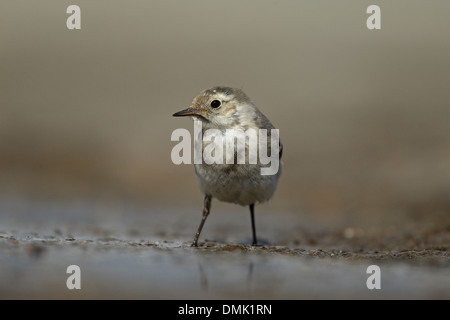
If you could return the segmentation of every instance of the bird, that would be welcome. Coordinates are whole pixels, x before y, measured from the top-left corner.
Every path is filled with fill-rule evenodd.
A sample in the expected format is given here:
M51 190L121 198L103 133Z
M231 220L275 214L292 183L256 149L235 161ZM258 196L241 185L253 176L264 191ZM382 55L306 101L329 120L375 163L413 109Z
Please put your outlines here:
M198 240L206 220L211 210L211 203L213 198L225 202L238 204L242 206L248 206L250 211L253 241L252 246L258 246L255 224L255 205L270 200L275 192L281 172L281 161L278 165L278 169L275 174L261 175L261 169L266 166L262 163L260 157L256 162L250 163L247 152L245 164L234 161L232 164L224 163L220 164L216 163L209 164L204 162L194 164L197 180L204 197L204 201L201 221L192 243L192 247L198 247ZM194 120L200 121L202 126L201 134L210 129L223 133L227 130L245 130L252 129L257 131L260 137L260 129L266 129L269 137L275 128L269 120L256 106L244 92L240 89L223 86L216 86L201 92L195 97L189 107L173 114L174 117L181 117L190 116ZM271 150L278 151L277 160L281 159L283 147L278 137L278 148L271 148L271 139L266 139L270 155ZM249 142L246 140L245 151L249 152ZM203 139L202 148L203 152L207 144ZM237 147L233 160L237 159Z

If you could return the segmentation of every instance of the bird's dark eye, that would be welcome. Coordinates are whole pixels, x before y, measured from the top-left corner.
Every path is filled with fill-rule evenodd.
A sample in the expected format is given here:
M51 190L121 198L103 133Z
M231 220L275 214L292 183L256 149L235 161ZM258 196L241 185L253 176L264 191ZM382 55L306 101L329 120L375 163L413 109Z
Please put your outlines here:
M219 100L214 100L211 102L211 106L212 108L216 108L220 107L221 103Z

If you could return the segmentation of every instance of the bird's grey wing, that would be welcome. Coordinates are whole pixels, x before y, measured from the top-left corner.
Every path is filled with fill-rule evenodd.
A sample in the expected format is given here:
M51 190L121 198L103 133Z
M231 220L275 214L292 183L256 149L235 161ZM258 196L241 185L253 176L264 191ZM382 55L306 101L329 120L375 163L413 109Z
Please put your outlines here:
M283 152L283 146L280 140L279 145L279 159L281 160Z

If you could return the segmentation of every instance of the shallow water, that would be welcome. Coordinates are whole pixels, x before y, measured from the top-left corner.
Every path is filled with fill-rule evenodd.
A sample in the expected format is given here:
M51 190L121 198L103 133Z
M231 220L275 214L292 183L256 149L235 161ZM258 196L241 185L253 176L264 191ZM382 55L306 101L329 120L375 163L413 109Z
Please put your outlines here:
M309 245L299 236L295 242L290 234L296 230L295 220L288 214L273 217L262 212L259 220L260 232L270 239L265 245L255 248L245 243L250 239L238 237L250 232L246 223L239 219L233 220L219 210L216 217L206 224L199 248L190 248L190 242L197 223L188 211L183 215L176 208L154 208L130 206L106 206L90 203L51 203L2 198L0 209L0 299L17 298L75 298L200 299L208 298L239 299L389 298L450 298L450 262L448 249L442 248L415 250L354 250L343 241L336 241L334 248L319 238L317 245ZM81 290L69 290L65 284L69 275L65 272L69 265L79 265L81 272ZM381 267L381 290L369 290L365 284L368 278L367 267L374 264ZM215 232L219 240L204 240ZM199 212L191 212L198 219Z

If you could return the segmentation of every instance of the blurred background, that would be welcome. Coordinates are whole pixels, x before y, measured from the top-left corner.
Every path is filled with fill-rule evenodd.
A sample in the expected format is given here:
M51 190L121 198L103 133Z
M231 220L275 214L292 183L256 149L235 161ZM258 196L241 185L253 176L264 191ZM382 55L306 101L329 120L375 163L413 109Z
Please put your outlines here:
M2 199L38 199L53 203L79 200L105 204L134 203L150 206L201 209L202 199L191 165L175 166L169 155L175 143L169 139L175 128L194 129L191 120L171 117L173 113L187 107L198 92L217 84L242 88L279 129L284 146L284 171L275 197L264 211L301 212L322 222L356 217L381 221L397 216L413 217L411 222L436 220L435 225L449 232L450 190L450 37L449 2L444 0L396 2L375 1L381 8L381 30L369 31L366 26L366 8L374 1L282 1L128 1L60 1L42 0L38 2L24 1L1 1L0 6L0 193ZM66 9L72 3L81 7L81 30L68 30ZM231 211L245 210L223 207Z

